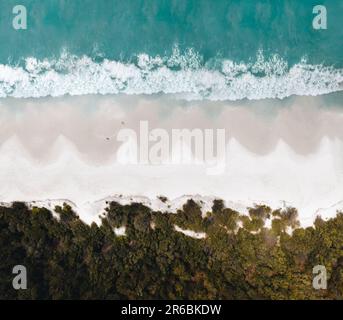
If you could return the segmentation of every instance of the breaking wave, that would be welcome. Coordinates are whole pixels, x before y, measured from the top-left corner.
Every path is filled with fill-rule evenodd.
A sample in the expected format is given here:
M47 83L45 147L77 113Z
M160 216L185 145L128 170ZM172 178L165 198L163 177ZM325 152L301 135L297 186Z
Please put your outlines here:
M330 66L308 64L305 58L291 66L281 57L275 54L267 58L260 51L252 61L238 63L230 60L217 58L210 61L204 62L202 57L194 50L190 49L182 53L176 47L171 56L150 56L146 54L140 54L127 62L84 56L80 57L63 52L58 58L39 60L33 57L28 57L16 65L0 65L0 97L12 97L21 98L72 95L99 94L156 94L160 93L173 94L180 98L188 100L231 100L277 98L281 99L293 95L319 95L342 90L343 76L343 69L336 69Z

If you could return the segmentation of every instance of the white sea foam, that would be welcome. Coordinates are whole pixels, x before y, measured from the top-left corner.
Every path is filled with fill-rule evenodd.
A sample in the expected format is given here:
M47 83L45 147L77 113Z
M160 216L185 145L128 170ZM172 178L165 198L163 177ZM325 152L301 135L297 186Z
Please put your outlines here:
M138 55L134 62L127 63L105 59L100 62L96 62L89 57L85 56L79 57L64 53L57 59L46 60L39 60L33 57L26 58L22 65L13 66L7 65L0 65L0 97L15 97L20 98L71 95L98 94L155 94L159 93L174 94L181 98L188 100L234 100L245 99L284 98L291 95L318 95L342 90L343 74L343 69L336 69L327 66L307 64L304 59L291 67L281 57L274 55L267 59L259 52L253 62L245 63L238 63L228 60L221 60L217 65L216 69L212 68L209 63L203 63L201 57L191 49L182 55L176 47L173 54L169 57L151 56L144 54Z

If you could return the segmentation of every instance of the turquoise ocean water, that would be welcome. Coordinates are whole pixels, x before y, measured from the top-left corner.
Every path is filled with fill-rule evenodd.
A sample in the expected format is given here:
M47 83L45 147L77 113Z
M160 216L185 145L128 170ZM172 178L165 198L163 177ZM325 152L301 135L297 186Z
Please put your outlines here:
M313 30L312 23L314 16L312 9L319 1L307 0L129 0L23 0L19 2L27 8L27 30L16 30L12 27L13 7L19 3L15 0L1 0L0 8L0 97L35 97L88 94L150 94L165 93L174 94L187 99L232 100L244 99L283 98L293 95L315 95L340 91L343 83L343 0L323 0L319 2L327 7L327 30Z

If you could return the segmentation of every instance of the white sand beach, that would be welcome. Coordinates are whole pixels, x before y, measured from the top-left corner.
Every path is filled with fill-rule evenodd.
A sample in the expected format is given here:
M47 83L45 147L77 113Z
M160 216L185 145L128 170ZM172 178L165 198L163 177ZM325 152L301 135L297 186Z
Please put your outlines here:
M264 100L252 102L186 102L169 97L125 96L82 96L76 97L33 99L1 99L0 104L0 201L6 203L14 201L37 201L41 204L56 203L65 199L73 203L81 218L88 223L98 221L106 199L122 201L141 201L154 208L167 210L164 204L156 198L161 195L168 198L170 208L180 206L192 195L208 210L214 198L218 197L226 200L226 205L242 211L248 206L261 203L267 204L275 208L287 205L297 207L302 225L310 225L319 213L324 219L333 216L343 205L343 167L343 112L342 105L334 104L327 108L322 97L296 97L285 100ZM116 139L120 129L133 129L138 133L140 121L148 121L149 129L161 128L168 132L174 129L226 129L226 154L224 170L218 174L208 174L208 164L177 164L168 162L159 164L126 164L118 158L118 151L123 143Z

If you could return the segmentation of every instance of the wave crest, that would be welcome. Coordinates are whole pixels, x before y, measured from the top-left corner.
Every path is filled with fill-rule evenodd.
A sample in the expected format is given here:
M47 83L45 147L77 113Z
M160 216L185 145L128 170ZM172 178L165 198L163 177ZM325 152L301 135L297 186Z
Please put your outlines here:
M176 47L172 55L163 57L159 56L152 57L146 54L140 54L130 62L124 62L105 59L97 61L87 56L78 57L65 52L57 59L47 59L41 60L31 57L25 59L22 65L13 66L0 64L0 97L12 97L21 98L72 95L97 94L155 94L159 93L174 94L181 98L189 100L231 100L277 98L281 99L293 95L319 95L342 90L343 76L343 69L336 69L328 66L307 64L305 59L290 67L287 62L278 55L274 55L266 59L261 51L257 55L255 61L247 63L236 63L230 60L224 59L204 63L202 58L198 53L191 49L182 54Z

